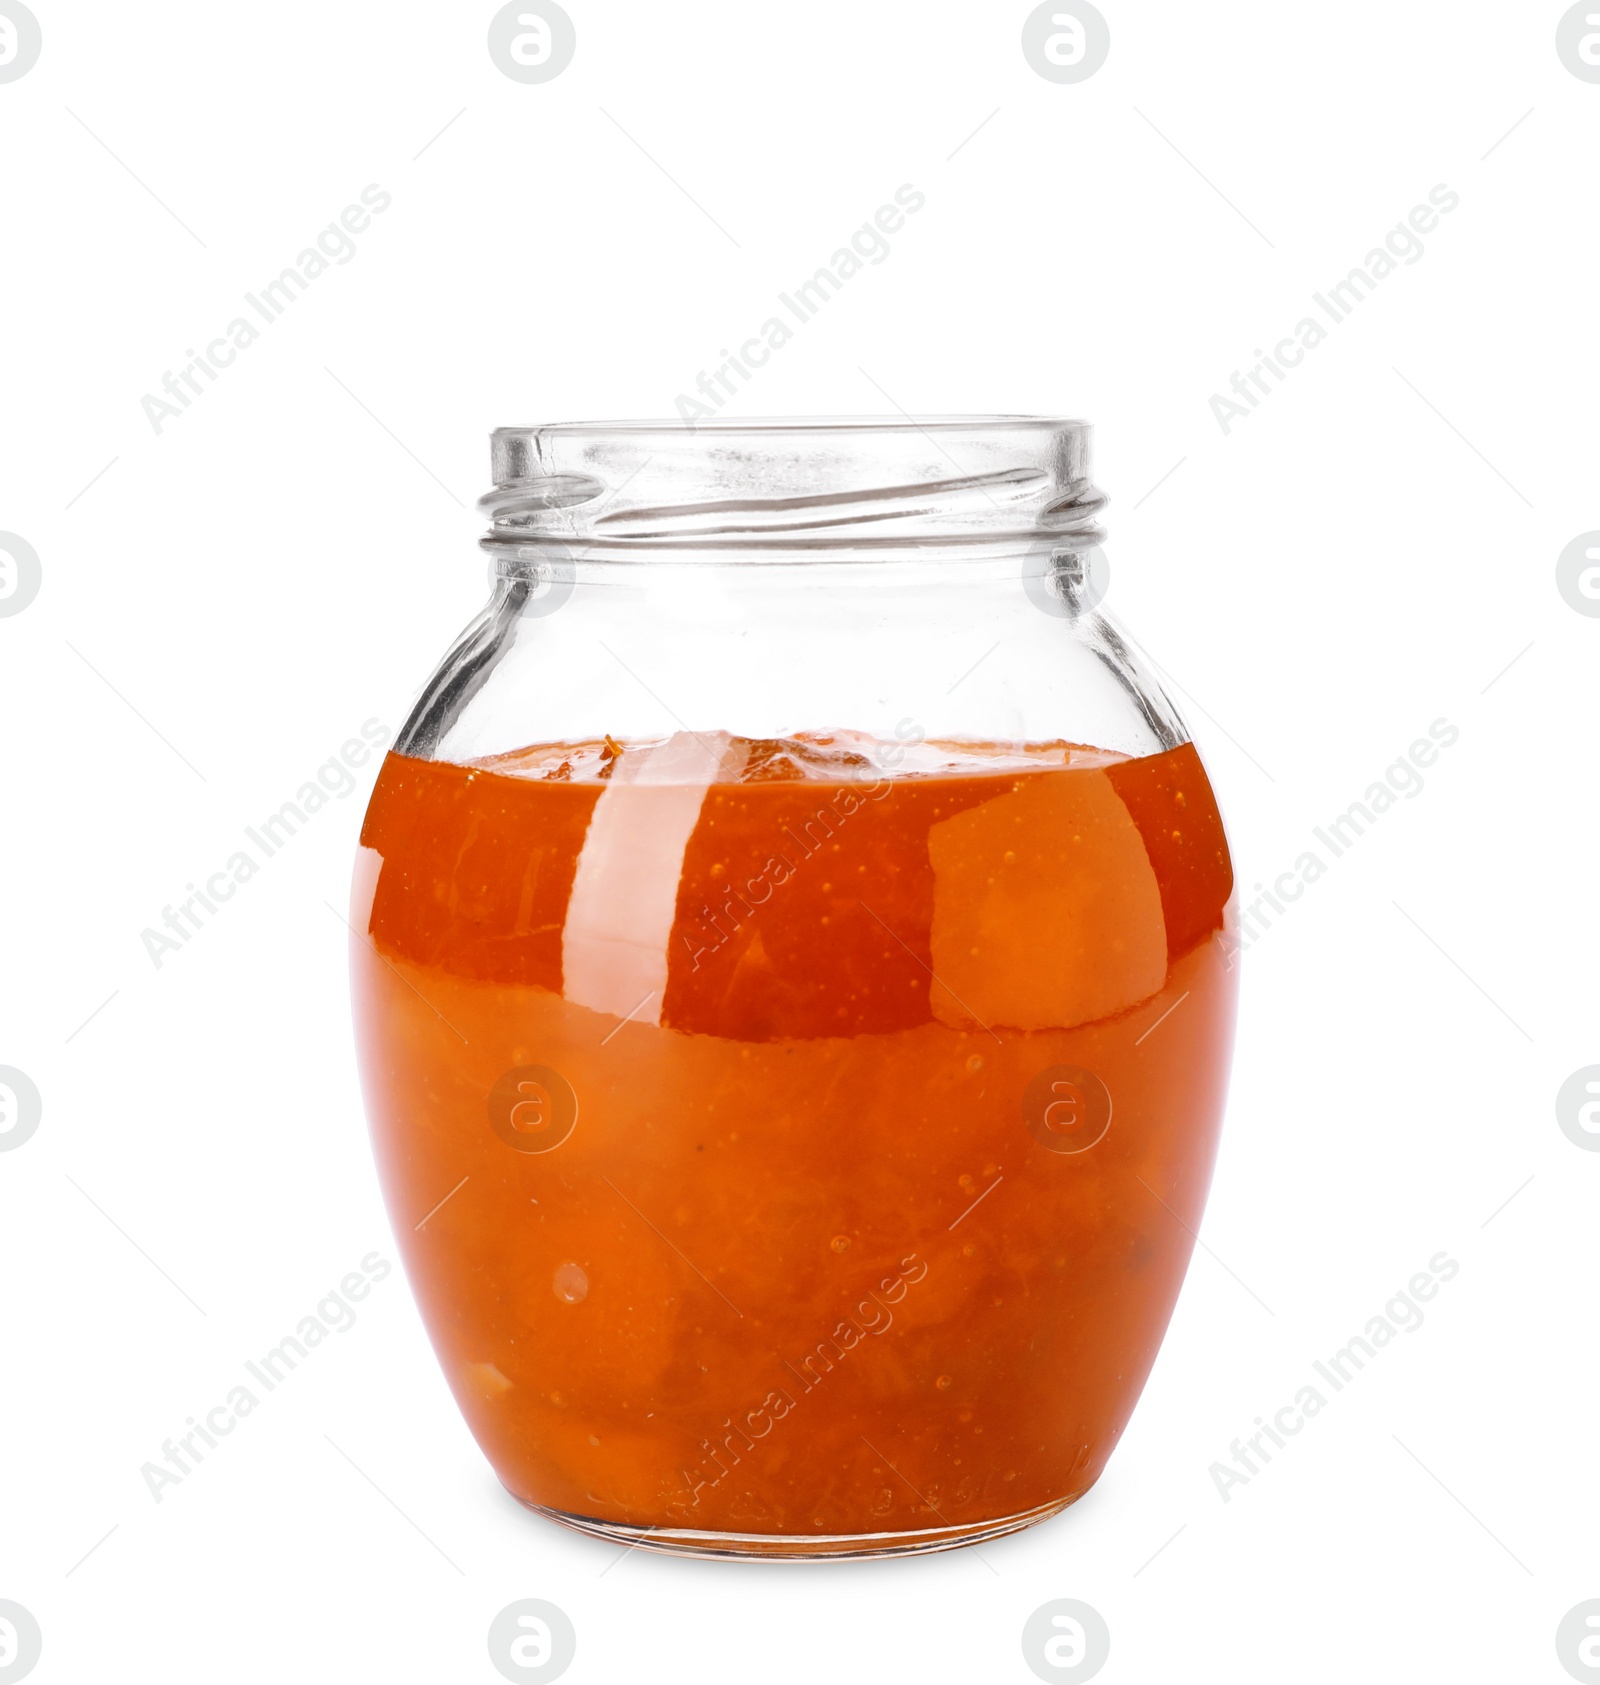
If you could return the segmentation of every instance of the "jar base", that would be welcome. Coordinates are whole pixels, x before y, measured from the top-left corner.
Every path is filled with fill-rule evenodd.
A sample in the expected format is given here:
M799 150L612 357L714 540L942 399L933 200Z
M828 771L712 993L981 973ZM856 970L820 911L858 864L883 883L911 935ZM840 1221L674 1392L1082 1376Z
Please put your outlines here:
M1085 1495L1087 1487L1071 1496L1005 1517L931 1529L877 1533L789 1535L703 1531L674 1527L639 1527L556 1510L510 1494L533 1513L594 1538L631 1548L704 1559L801 1560L876 1559L933 1553L977 1544L1014 1533L1053 1517Z

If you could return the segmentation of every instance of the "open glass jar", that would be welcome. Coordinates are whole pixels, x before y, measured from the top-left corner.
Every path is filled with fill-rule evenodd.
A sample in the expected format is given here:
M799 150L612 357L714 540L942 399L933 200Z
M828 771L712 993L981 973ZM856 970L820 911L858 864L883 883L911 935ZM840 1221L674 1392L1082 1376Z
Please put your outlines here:
M1070 1505L1098 1478L1149 1373L1186 1268L1213 1164L1233 1035L1232 868L1211 786L1174 707L1095 606L1105 578L1085 424L1005 417L799 423L562 425L494 433L490 600L428 682L376 781L353 889L352 992L376 1160L413 1289L459 1407L503 1483L530 1508L591 1534L699 1555L868 1556L944 1548L1013 1531Z

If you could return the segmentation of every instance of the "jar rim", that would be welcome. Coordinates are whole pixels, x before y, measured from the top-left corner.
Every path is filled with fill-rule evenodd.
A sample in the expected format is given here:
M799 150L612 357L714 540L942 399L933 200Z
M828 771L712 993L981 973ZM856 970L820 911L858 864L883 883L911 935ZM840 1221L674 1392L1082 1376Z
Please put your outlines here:
M590 434L608 436L663 433L727 435L789 433L867 433L1086 429L1090 424L1082 418L1041 414L997 413L960 414L830 415L784 417L763 416L704 420L688 423L679 418L601 419L495 427L491 437L496 440L551 434L570 438Z

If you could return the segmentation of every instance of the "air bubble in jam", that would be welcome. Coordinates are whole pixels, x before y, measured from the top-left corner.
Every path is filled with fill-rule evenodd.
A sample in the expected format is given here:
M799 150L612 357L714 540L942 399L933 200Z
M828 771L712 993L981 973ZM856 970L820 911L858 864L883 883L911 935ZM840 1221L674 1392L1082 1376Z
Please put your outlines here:
M911 1528L970 1527L1068 1502L1092 1485L1125 1425L1163 1335L1198 1227L1220 1122L1236 984L1227 953L1233 878L1219 815L1191 745L1137 758L1065 742L899 744L831 728L760 740L724 732L538 744L464 764L388 755L362 831L367 888L353 913L352 968L368 1110L391 1211L425 1211L467 1174L473 1218L404 1233L408 1274L465 1416L505 1484L528 1504L623 1526L780 1537L881 1535L891 1514ZM526 1064L557 1071L579 1100L576 1127L550 1152L512 1152L488 1124L487 1098L505 1071ZM1036 1079L1049 1106L1073 1106L1072 1072L1091 1072L1114 1100L1111 1126L1084 1152L1054 1151L1023 1110ZM959 1376L964 1465L954 1473L952 1387Z

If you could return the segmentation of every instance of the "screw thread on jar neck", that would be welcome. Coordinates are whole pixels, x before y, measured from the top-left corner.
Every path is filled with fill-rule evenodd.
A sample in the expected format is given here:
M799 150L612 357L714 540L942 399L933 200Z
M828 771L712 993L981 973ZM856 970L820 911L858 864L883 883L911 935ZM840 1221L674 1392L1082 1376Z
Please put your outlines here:
M1097 518L1106 500L1089 478L1090 427L1084 422L1052 418L993 416L751 422L690 427L672 422L566 424L496 430L491 451L495 489L478 501L492 525L480 543L493 554L561 546L588 560L618 560L664 550L804 556L944 547L981 550L1049 544L1065 550L1086 551L1105 537Z

